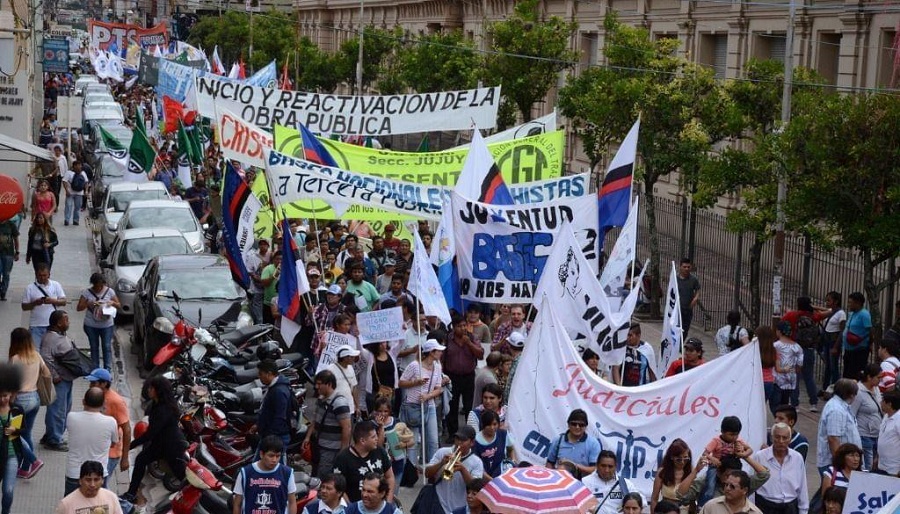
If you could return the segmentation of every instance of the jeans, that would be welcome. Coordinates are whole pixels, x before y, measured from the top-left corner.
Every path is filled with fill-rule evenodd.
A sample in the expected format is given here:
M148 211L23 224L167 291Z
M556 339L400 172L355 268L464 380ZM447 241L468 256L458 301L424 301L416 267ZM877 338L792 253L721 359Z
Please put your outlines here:
M2 478L2 514L10 514L14 496L14 492L19 464L14 453L7 457L6 465L1 476Z
M401 459L392 461L392 468L394 476L395 482L394 493L395 497L398 493L401 485L407 459L402 457Z
M15 404L19 406L24 412L24 416L23 423L20 435L24 443L23 448L25 455L21 465L22 469L27 469L36 459L33 450L35 448L32 436L34 424L40 407L40 399L37 391L29 391L31 392L20 393L16 395Z
M764 393L766 401L769 407L770 412L774 415L775 410L779 405L780 397L780 393L777 387L774 382L764 382Z
M407 454L408 458L417 467L421 465L419 450L423 445L422 437L424 432L424 445L425 463L429 462L431 458L438 449L438 423L436 409L433 403L429 404L425 403L422 408L424 413L424 425L412 429L416 437L416 446L408 449ZM409 425L410 411L409 404L405 402L401 408L400 417L403 422ZM419 424L421 420L413 422Z
M826 389L840 378L840 370L841 352L839 348L837 355L832 355L831 351L837 338L841 336L839 333L832 334L826 332L826 337L828 341L828 347L823 349L822 356L825 363L825 371L822 383L822 390Z
M14 261L14 255L2 255L0 258L0 297L6 298L10 282L10 276Z
M876 453L878 437L873 437L861 436L861 440L863 452L863 470L872 470L874 463L874 458Z
M814 368L816 361L816 352L814 348L805 348L803 351L803 361L801 373L801 378L804 383L809 397L810 406L816 406L818 401L816 382L814 372ZM797 400L799 404L799 383L796 390Z
M112 370L112 358L111 341L115 327L113 326L102 328L91 327L84 324L83 329L89 341L90 347L90 352L94 368L100 368L100 346L102 342L103 367L107 370Z
M467 417L472 408L474 389L475 374L460 375L447 373L451 381L452 387L452 395L449 404L449 413L446 419L447 432L451 437L455 434L459 427L459 404L461 399L462 401L464 416Z
M775 392L774 397L777 401L777 405L790 405L796 407L797 405L795 398L795 396L799 396L798 390L797 388L791 389L784 389L779 386L775 383Z
M259 324L263 323L263 292L256 293L251 293L249 300L250 313L254 323ZM289 346L293 343L289 341L285 341L286 346ZM265 307L269 307L267 304Z
M869 352L869 347L862 347L864 348L851 350L843 349L843 363L844 367L843 372L843 378L849 378L854 380L858 380L862 372L865 368L868 362Z
M698 506L701 507L707 503L711 499L715 496L715 492L717 479L717 468L709 466L705 477L705 485L699 496L698 502Z
M108 458L106 466L107 475L104 477L103 488L109 488L107 484L110 478L112 478L115 471L118 467L121 460L121 457L117 458ZM123 449L123 451L127 451L127 449Z
M46 432L45 439L48 444L57 445L62 443L64 434L66 430L66 418L72 407L72 390L73 382L64 380L55 385L57 398L52 404L47 407L45 418Z
M39 353L41 348L42 339L48 330L48 326L30 326L29 328L35 348Z
M693 310L689 305L686 309L683 305L681 308L681 323L683 334L682 336L686 342L692 322L693 316Z
M80 209L82 201L82 196L69 195L67 194L65 199L64 216L64 220L66 223L70 222L78 223L79 221Z
M79 479L75 478L65 477L64 493L64 497L67 496L79 488Z

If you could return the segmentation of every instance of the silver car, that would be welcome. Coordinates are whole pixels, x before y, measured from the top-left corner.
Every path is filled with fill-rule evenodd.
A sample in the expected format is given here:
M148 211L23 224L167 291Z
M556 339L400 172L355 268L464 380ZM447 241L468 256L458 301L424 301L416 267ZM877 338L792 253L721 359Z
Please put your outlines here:
M205 250L203 229L193 212L189 203L175 200L143 200L131 202L118 224L117 231L119 235L127 229L138 228L145 228L168 227L180 230L184 235L195 252L201 253Z
M115 290L121 304L120 314L132 316L136 286L149 260L160 255L186 255L194 253L188 241L178 229L164 227L162 228L137 228L123 231L113 243L108 258L101 261L100 266L109 285Z
M85 105L83 111L83 125L94 120L115 120L119 122L124 122L124 114L120 103L105 101L103 102L97 102Z
M115 238L119 221L132 201L169 199L170 197L163 183L158 181L150 181L141 183L127 182L119 182L110 184L102 201L98 218L100 227L102 252L105 256L109 251Z

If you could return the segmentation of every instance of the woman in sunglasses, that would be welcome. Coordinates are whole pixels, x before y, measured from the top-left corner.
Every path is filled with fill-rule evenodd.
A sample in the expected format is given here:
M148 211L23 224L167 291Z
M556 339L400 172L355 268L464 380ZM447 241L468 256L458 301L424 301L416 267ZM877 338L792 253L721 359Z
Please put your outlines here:
M662 464L657 473L654 482L649 511L653 512L658 502L662 500L670 501L680 505L680 513L686 514L690 511L691 505L682 505L677 496L676 490L681 481L691 473L692 467L692 457L690 448L682 439L678 438L673 441L666 451Z

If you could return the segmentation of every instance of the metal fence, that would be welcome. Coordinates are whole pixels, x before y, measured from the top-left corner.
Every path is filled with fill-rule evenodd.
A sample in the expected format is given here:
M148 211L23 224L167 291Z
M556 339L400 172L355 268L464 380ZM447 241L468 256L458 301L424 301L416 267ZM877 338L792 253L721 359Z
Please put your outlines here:
M737 307L742 312L743 324L750 325L749 315L751 302L750 277L750 249L752 242L752 234L739 234L727 231L725 217L709 210L697 210L692 223L691 212L682 202L665 198L655 198L657 229L659 235L661 283L665 290L671 261L678 263L683 256L691 256L702 288L699 312L695 311L694 324L712 332L725 325L727 312ZM813 245L804 236L788 234L786 238L783 276L782 299L785 310L794 309L797 296L810 296L815 304L824 304L825 295L831 290L840 292L845 300L850 292L863 291L863 260L855 251L841 248L832 251ZM761 297L760 323L767 325L773 314L772 291L774 256L773 243L770 239L762 248L760 285ZM650 256L646 212L642 203L639 221L638 255L641 262ZM888 326L893 317L893 305L898 296L894 287L881 291L880 304L883 320ZM875 269L875 283L887 278L895 262L892 258ZM607 242L609 249L617 234L610 233Z

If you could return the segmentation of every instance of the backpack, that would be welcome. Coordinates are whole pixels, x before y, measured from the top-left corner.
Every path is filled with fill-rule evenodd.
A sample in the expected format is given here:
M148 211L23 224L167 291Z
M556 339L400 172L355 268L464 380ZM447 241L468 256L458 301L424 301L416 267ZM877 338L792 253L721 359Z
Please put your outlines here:
M815 348L821 340L820 328L818 324L809 316L801 314L798 319L796 325L797 332L795 340L802 348Z
M83 172L76 172L73 177L70 184L73 191L77 192L81 192L85 190L86 184L86 180L84 176Z
M733 351L741 348L743 345L740 339L740 335L742 328L740 325L736 325L730 330L728 337L727 348L731 351Z

